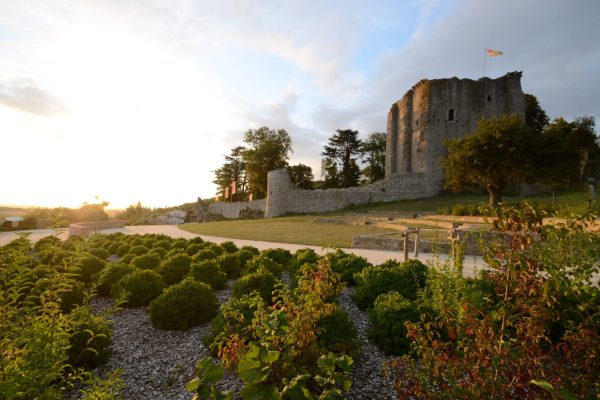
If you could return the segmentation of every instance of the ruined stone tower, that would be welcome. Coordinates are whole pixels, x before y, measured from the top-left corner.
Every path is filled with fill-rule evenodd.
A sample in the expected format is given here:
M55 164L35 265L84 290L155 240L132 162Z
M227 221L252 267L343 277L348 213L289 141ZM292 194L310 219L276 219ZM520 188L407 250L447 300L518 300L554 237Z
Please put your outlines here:
M496 79L484 78L477 80L452 78L444 79L422 80L412 87L400 100L393 104L388 114L386 148L386 176L423 173L423 183L428 193L436 193L443 188L443 172L439 162L445 155L444 141L475 131L478 121L482 118L494 117L503 114L513 114L518 113L524 116L525 104L524 94L521 88L521 72L512 72Z

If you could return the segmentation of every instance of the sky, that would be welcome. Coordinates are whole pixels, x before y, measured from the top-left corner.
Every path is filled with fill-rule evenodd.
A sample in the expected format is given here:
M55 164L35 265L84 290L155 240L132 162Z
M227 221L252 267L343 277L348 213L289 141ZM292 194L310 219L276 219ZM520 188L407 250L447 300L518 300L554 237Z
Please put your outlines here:
M0 0L0 205L66 206L75 207L100 200L110 202L110 208L122 208L140 201L150 207L172 206L214 196L213 172L232 148L243 144L243 132L263 126L288 131L294 144L289 163L310 165L317 179L320 174L320 152L335 129L357 129L363 139L373 132L385 132L388 109L422 78L481 78L485 74L493 79L511 71L523 71L523 92L535 95L550 118L600 117L600 2L596 0L514 0L276 1L222 0ZM485 59L485 48L500 50L504 55Z

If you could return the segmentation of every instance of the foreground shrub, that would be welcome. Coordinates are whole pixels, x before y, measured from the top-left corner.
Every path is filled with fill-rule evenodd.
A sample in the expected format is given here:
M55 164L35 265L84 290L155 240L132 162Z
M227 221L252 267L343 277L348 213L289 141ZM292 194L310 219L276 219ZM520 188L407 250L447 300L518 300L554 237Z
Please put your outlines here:
M192 261L192 258L186 254L181 253L168 257L162 261L157 271L168 285L171 285L182 281L189 272Z
M220 256L216 259L216 262L219 266L221 271L222 271L226 274L227 278L232 279L237 278L241 275L242 269L240 260L237 253L233 254L224 254Z
M220 246L224 252L231 254L236 253L238 250L238 248L233 241L227 241L220 244Z
M227 280L226 274L220 270L215 261L210 260L192 264L190 270L189 275L195 280L207 284L217 290L225 288Z
M269 249L263 250L260 254L265 256L269 258L279 264L283 267L287 266L287 265L292 258L292 255L289 250L284 249L280 248L276 248L274 249Z
M280 276L283 271L283 266L270 258L266 256L261 254L262 255L254 256L250 262L248 262L244 273L252 273L257 271L261 269L271 272L274 276Z
M124 243L117 248L116 253L119 257L123 257L124 255L128 253L132 246L130 244Z
M137 256L131 260L130 265L136 268L143 269L156 269L160 265L161 261L160 257L153 253L148 253L141 255Z
M95 256L104 261L106 261L110 255L108 251L103 248L96 248L90 247L92 248L88 248L87 252Z
M410 349L410 341L407 337L407 331L405 327L405 322L408 321L414 322L418 320L418 313L416 303L406 299L397 292L393 291L386 294L382 294L376 298L373 308L369 310L369 319L372 325L368 335L369 339L373 341L378 347L388 355L401 355L407 353Z
M127 254L132 254L136 256L140 256L145 254L149 252L149 249L143 245L141 244L137 245L135 245L130 248Z
M156 256L161 260L164 258L167 252L168 251L160 247L155 247L150 250L149 254L155 255Z
M87 253L83 253L75 259L74 266L79 269L79 275L78 279L88 285L92 282L92 277L97 274L106 266L106 262L99 258L91 254Z
M203 244L194 243L190 243L186 249L185 251L188 256L192 257L198 253L198 252L204 248Z
M126 298L126 306L131 307L144 306L159 295L166 286L160 275L150 270L136 270L120 279L111 289L111 297L121 299Z
M152 324L156 327L161 329L180 330L186 330L196 325L207 322L214 318L217 313L218 305L216 297L209 286L203 283L188 278L168 288L157 298L151 302L148 310Z
M193 259L194 262L198 262L212 260L216 259L218 255L213 250L204 248L206 249L201 250L197 252Z
M357 283L356 289L352 297L356 304L362 309L366 309L372 306L374 301L379 295L387 293L391 291L396 291L409 300L416 300L418 291L425 286L427 274L427 268L424 264L417 260L410 260L402 264L398 264L397 262L389 261L381 265L364 268L363 271L354 275L354 279Z
M318 345L337 354L347 354L352 355L355 351L355 345L354 340L356 337L356 331L353 324L349 319L347 314L341 306L335 304L333 309L330 314L322 316L317 323L318 332Z
M350 285L355 285L354 274L360 272L365 268L371 265L364 257L360 257L353 254L348 254L338 249L335 253L328 253L326 257L330 260L332 270L340 274L342 281L347 283Z
M129 265L120 263L109 263L99 274L96 288L96 292L100 295L110 295L111 287L115 284L124 276L136 270L135 268Z
M69 318L71 322L70 327L70 331L71 335L69 340L70 346L68 353L69 364L75 367L83 367L87 369L92 369L107 361L109 356L109 346L111 342L112 332L107 322L103 317L93 315L87 306L75 308L70 314Z
M243 271L246 267L249 260L250 261L255 255L254 253L248 250L244 249L240 249L239 251L235 253L240 262L240 266Z
M271 304L271 299L276 280L274 275L270 272L265 270L259 270L259 271L242 276L233 286L233 297L240 297L247 294L251 294L254 290L258 292L266 303Z

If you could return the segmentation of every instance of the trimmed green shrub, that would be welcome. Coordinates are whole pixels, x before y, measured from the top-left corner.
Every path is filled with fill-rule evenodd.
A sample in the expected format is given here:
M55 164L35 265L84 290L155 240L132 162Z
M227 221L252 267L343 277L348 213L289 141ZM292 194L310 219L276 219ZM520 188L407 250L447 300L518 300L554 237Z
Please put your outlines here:
M226 274L220 270L218 264L213 260L207 260L200 262L191 264L189 275L195 280L208 284L214 289L224 289L227 282Z
M127 254L132 254L138 256L140 256L148 253L149 251L150 250L146 247L140 244L141 245L136 245L131 247Z
M112 287L116 283L124 276L135 271L135 268L129 265L120 263L109 263L99 274L96 288L96 292L100 295L109 295Z
M347 314L342 307L336 304L333 313L320 319L317 326L320 330L318 337L319 345L324 348L337 354L352 354L356 349L354 342L356 335L356 331L353 324L348 318Z
M126 305L130 307L134 307L146 305L160 294L166 286L162 280L161 276L155 272L150 270L136 270L124 276L111 288L111 296L114 298L118 297L121 298L128 293Z
M255 255L256 255L260 254L260 250L257 248L253 246L247 245L240 247L240 250L246 250L250 252Z
M89 253L81 253L75 260L73 266L79 269L79 276L77 279L83 282L87 285L91 284L93 276L99 273L106 265L105 261Z
M34 245L34 252L39 253L46 250L50 248L55 248L62 247L62 244L61 239L55 236L47 236L38 240Z
M204 240L199 236L198 236L189 240L189 243L198 244L203 244L204 242Z
M269 258L279 264L283 267L287 266L288 262L292 259L292 255L289 250L284 249L280 248L275 248L273 249L269 249L263 250L260 254L265 256Z
M124 264L128 264L129 265L136 256L132 254L126 254L126 255L120 258L119 261L120 262Z
M66 240L62 242L62 248L66 250L72 251L76 251L77 250L85 247L85 240L83 237L79 236L69 236Z
M237 252L238 250L238 248L233 241L227 241L220 244L220 246L224 252L232 254Z
M186 249L186 254L192 257L197 253L205 247L201 244L194 243L190 243Z
M62 313L68 313L76 307L82 305L85 299L85 286L83 282L74 282L69 287L60 293L60 305Z
M128 253L132 246L130 244L124 243L118 247L116 253L119 257L123 257L124 255Z
M100 248L92 247L87 249L87 252L99 258L104 261L107 260L110 255L108 251L103 248Z
M207 322L214 318L218 310L218 305L216 297L209 286L203 283L188 278L166 289L161 295L151 302L148 310L152 324L156 327L161 329L180 330L186 330L196 325Z
M168 240L163 239L163 240L156 241L153 247L154 248L162 248L166 250L167 251L171 249L171 242Z
M313 249L305 248L296 251L293 256L288 265L293 280L298 272L300 268L305 264L315 264L319 261L319 257Z
M238 298L246 294L250 294L254 291L258 292L266 303L271 304L272 300L272 292L274 288L276 280L274 275L270 272L265 270L259 270L259 271L242 276L233 286L233 296Z
M222 247L214 243L209 243L208 246L205 247L205 249L212 251L216 256L217 257L223 254L224 250Z
M220 270L226 274L227 278L232 279L237 278L241 275L242 269L240 260L237 253L233 254L225 253L227 254L223 254L216 259L216 262L219 266Z
M353 277L355 273L360 272L365 268L372 265L363 257L360 257L353 254L348 254L338 249L335 253L328 253L327 257L331 263L332 270L340 274L341 280L351 285L355 285L356 283Z
M169 285L175 284L183 280L189 272L192 261L192 258L186 254L181 253L168 257L162 261L157 271L163 278L164 281Z
M399 355L406 354L410 349L410 340L407 339L406 334L405 321L417 322L419 316L416 302L405 299L401 294L394 291L376 297L373 308L369 312L369 319L372 325L368 335L369 339L373 341L383 351L388 355Z
M193 259L194 262L198 262L216 259L218 255L212 250L210 249L203 249L205 250L201 250L197 253L196 254Z
M139 246L143 245L143 240L140 236L136 234L137 235L131 235L128 242L132 247Z
M427 273L427 268L424 264L417 260L410 260L402 264L390 260L378 266L373 266L365 268L361 272L354 275L354 279L357 284L356 289L352 297L359 308L364 309L370 308L375 300L379 295L387 293L391 291L397 291L405 298L409 300L416 300L418 291L425 286Z
M122 243L117 241L110 244L107 249L110 254L110 255L117 254L118 249L122 244Z
M270 272L276 276L280 276L283 271L283 266L270 258L266 256L261 254L253 257L247 264L244 273L252 273L262 269L266 270Z
M164 249L160 247L155 247L150 250L149 254L153 254L156 255L161 261L166 255L167 251Z
M161 264L161 260L159 256L154 253L148 253L141 255L137 256L131 260L130 265L137 268L142 269L155 269Z
M248 261L250 261L255 255L254 253L248 250L243 249L239 249L235 254L239 260L241 269L243 270L246 268Z
M109 349L112 336L112 331L103 317L93 315L87 306L75 308L68 317L71 322L70 327L70 347L68 351L69 364L74 367L83 367L90 370L107 361L110 354Z
M171 249L176 249L183 250L187 249L187 248L189 244L187 240L185 239L177 239L173 241L171 245Z

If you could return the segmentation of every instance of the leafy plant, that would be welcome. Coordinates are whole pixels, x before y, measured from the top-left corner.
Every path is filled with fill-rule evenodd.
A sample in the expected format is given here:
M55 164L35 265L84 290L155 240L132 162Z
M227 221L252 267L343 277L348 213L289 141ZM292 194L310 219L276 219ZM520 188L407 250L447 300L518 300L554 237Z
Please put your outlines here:
M148 304L152 300L160 295L166 286L160 275L150 270L137 270L124 276L115 284L111 287L111 297L121 299L126 298L126 306L131 307L143 306Z
M192 261L191 257L184 253L178 253L163 260L157 270L167 284L170 285L180 282L188 275Z
M208 284L211 287L216 290L225 288L227 281L225 273L220 270L219 267L215 261L204 261L192 264L190 270L189 274L194 280Z

